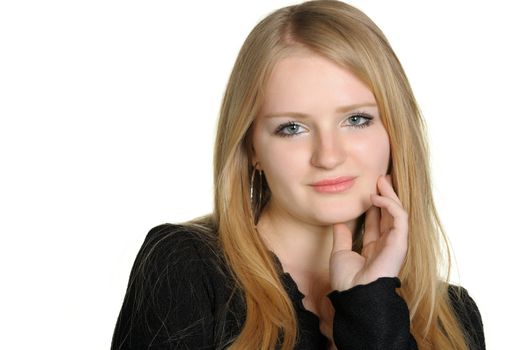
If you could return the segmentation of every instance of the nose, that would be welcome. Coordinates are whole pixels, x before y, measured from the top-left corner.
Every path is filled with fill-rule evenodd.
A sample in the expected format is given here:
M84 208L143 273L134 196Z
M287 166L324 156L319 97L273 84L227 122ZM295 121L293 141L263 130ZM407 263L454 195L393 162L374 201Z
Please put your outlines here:
M344 145L336 133L330 132L322 134L320 133L313 145L313 150L311 160L311 164L316 167L328 169L332 169L345 161L346 155Z

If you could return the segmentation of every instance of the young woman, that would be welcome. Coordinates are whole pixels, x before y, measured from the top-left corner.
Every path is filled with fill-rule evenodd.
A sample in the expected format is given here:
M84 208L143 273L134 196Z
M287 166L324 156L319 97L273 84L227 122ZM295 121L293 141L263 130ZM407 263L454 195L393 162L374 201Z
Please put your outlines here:
M127 291L112 341L112 349L485 349L483 327L479 310L464 288L448 284L450 260L448 246L433 202L424 125L405 73L382 32L364 13L340 1L312 1L279 9L262 20L248 36L235 63L222 104L215 149L215 212L183 224L166 224L155 227L148 234L133 267ZM441 243L445 243L447 276L438 275L442 264Z

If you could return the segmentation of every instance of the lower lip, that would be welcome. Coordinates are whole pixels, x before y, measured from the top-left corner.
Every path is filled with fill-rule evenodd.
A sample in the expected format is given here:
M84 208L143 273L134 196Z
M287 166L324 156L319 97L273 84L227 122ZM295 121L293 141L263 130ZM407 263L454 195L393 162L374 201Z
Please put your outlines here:
M342 192L350 188L354 183L354 179L346 181L335 184L327 185L311 186L315 189L314 190L320 193L337 193Z

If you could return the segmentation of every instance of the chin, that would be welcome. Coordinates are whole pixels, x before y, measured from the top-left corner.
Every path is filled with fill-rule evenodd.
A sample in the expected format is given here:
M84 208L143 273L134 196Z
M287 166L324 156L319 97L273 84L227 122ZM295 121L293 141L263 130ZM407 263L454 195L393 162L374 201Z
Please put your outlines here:
M343 223L358 219L367 209L366 207L359 206L355 207L349 207L345 208L341 207L337 208L325 208L319 211L312 215L312 220L319 224L324 226L328 225L332 225L338 223Z

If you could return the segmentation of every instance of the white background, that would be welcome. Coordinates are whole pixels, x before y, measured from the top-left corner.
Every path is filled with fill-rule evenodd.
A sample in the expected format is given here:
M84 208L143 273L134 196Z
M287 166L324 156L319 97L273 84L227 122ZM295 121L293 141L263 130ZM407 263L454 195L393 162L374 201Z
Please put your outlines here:
M220 100L238 50L252 27L272 10L295 2L285 1L18 1L0 2L0 287L0 349L108 349L134 258L149 228L162 223L183 221L208 212L212 209L212 149ZM454 248L459 273L452 277L466 287L479 306L484 320L488 349L523 349L524 288L524 202L526 195L523 172L525 146L524 119L525 67L524 35L526 28L519 2L432 1L361 1L351 2L366 12L384 30L407 73L429 127L436 203Z

